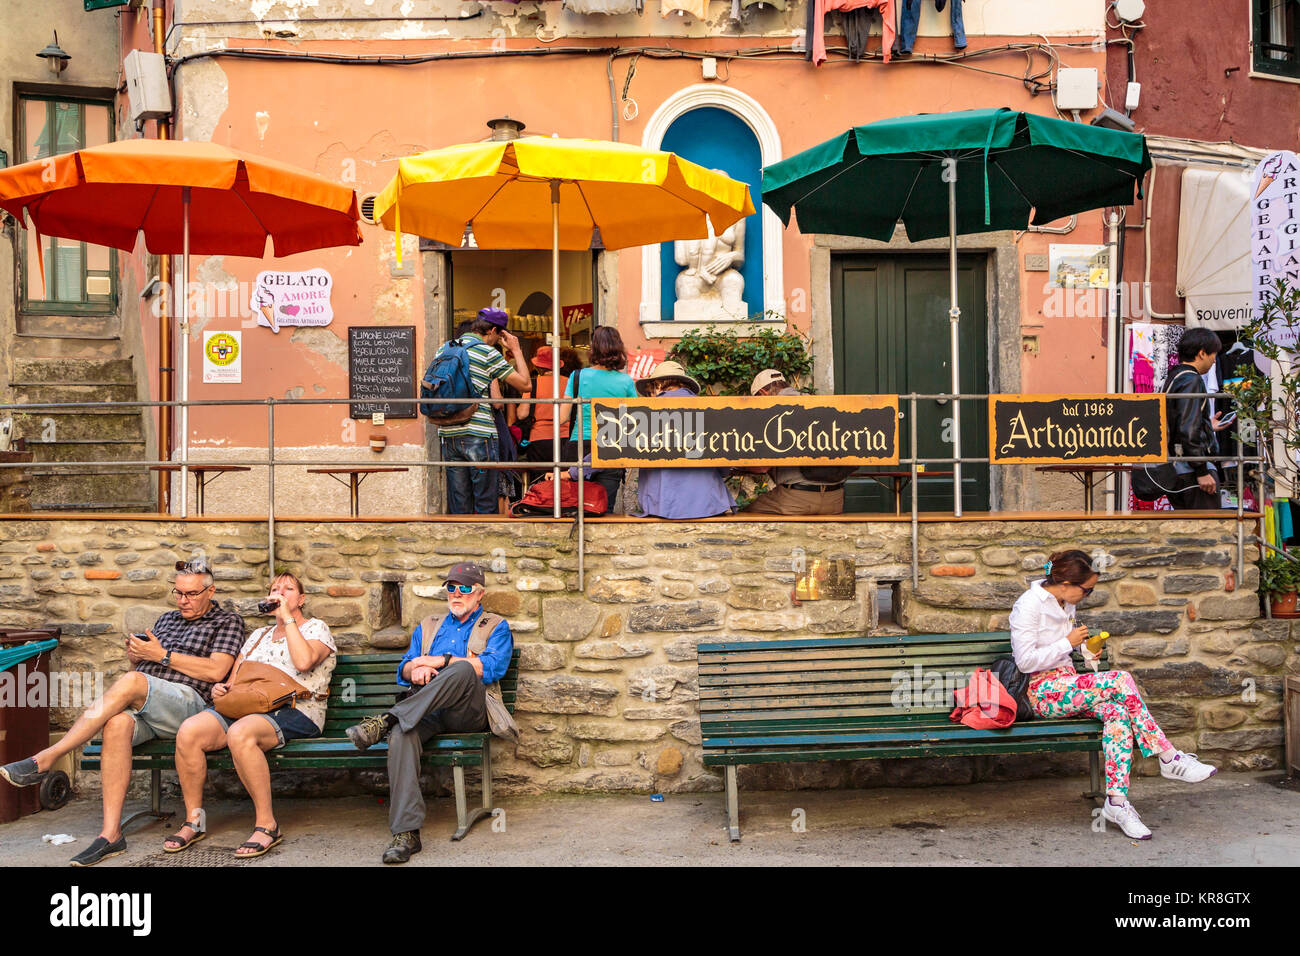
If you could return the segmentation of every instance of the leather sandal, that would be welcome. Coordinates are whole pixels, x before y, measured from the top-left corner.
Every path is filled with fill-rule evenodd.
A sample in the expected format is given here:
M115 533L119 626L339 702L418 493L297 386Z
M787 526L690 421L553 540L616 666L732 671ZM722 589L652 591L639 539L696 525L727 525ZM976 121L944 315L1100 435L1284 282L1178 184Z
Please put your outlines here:
M170 853L176 853L181 852L208 836L207 831L199 828L197 824L187 820L182 824L181 829L187 827L194 831L193 835L188 838L182 837L177 833L166 838L164 844L164 851ZM178 844L174 846L166 845L169 841Z
M234 854L236 858L241 859L255 858L264 854L281 843L283 839L278 823L274 830L259 826L254 826L254 832L263 832L271 838L269 843L264 846L254 841L246 841L237 848ZM240 853L239 850L254 850L257 852Z

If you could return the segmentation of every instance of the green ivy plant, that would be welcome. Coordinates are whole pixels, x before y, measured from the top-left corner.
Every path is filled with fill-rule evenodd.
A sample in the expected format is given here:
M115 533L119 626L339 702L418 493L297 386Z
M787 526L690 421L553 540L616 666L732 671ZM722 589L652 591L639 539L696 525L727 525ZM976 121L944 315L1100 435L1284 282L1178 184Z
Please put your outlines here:
M711 325L700 331L692 331L682 337L668 358L681 364L700 382L705 393L717 395L749 395L749 384L760 371L770 368L780 371L792 385L796 386L812 372L812 357L808 350L806 336L797 331L779 331L775 328L762 328L755 334L742 337L732 330L721 330ZM780 319L773 313L768 313L766 319ZM756 323L764 320L759 315L751 318Z

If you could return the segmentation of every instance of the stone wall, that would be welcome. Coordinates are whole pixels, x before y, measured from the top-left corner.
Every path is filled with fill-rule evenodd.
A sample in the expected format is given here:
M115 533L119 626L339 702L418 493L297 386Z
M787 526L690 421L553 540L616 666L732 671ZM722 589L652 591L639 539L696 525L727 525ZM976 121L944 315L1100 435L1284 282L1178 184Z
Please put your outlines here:
M567 522L277 523L277 562L300 572L309 590L308 610L328 622L345 654L405 647L414 624L442 608L441 573L464 556L490 564L488 607L509 617L522 654L517 715L524 737L516 752L497 742L495 767L503 791L580 790L697 791L719 789L720 777L701 763L695 644L702 640L899 632L968 632L1005 629L1011 606L1053 549L1071 546L1108 554L1112 561L1080 618L1113 634L1118 663L1134 673L1173 742L1233 770L1277 767L1281 754L1280 676L1300 672L1299 650L1289 622L1258 620L1256 549L1247 548L1245 581L1236 581L1236 528L1233 521L1129 517L1091 520L922 522L919 588L911 587L910 525L897 521L748 522L592 522L586 526L586 592L577 593L576 534ZM55 669L103 671L108 680L125 670L120 633L144 628L167 607L174 560L202 550L214 561L220 598L256 624L255 603L267 585L266 526L252 522L149 520L13 520L0 522L0 625L59 624L65 630ZM1031 774L1084 766L1070 757L868 762L800 768L747 768L747 785L778 787L961 781L983 774ZM855 600L792 602L792 562L803 558L850 558L857 568ZM878 620L877 587L897 580L898 622ZM76 712L64 708L53 715L55 727L67 727Z

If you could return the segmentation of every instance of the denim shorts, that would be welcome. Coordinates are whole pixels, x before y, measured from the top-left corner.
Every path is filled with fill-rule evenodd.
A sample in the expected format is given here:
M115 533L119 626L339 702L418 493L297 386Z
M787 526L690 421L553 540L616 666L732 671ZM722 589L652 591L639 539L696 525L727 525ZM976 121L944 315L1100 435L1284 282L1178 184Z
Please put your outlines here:
M269 713L247 715L265 718L275 730L278 742L274 749L280 749L290 740L320 736L321 730L314 723L295 708L287 706ZM229 730L232 720L220 714L215 708L209 707L206 711L216 717L225 731Z
M193 687L146 674L148 689L145 703L139 710L128 708L124 712L136 718L132 741L133 747L155 738L175 738L180 725L189 718L201 712L205 706L204 698Z

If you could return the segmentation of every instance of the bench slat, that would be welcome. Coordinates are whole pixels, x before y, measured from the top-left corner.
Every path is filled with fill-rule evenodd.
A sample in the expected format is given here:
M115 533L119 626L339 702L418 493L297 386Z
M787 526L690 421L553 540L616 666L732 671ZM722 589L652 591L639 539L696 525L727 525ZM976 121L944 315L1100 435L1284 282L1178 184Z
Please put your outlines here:
M884 746L869 748L824 749L781 751L744 750L734 753L712 750L705 750L703 762L705 766L782 762L816 762L837 760L996 755L1053 752L1098 751L1102 748L1099 740L1080 739L1052 741L1008 741L997 739L970 741L952 745L935 744L915 745L910 747Z

